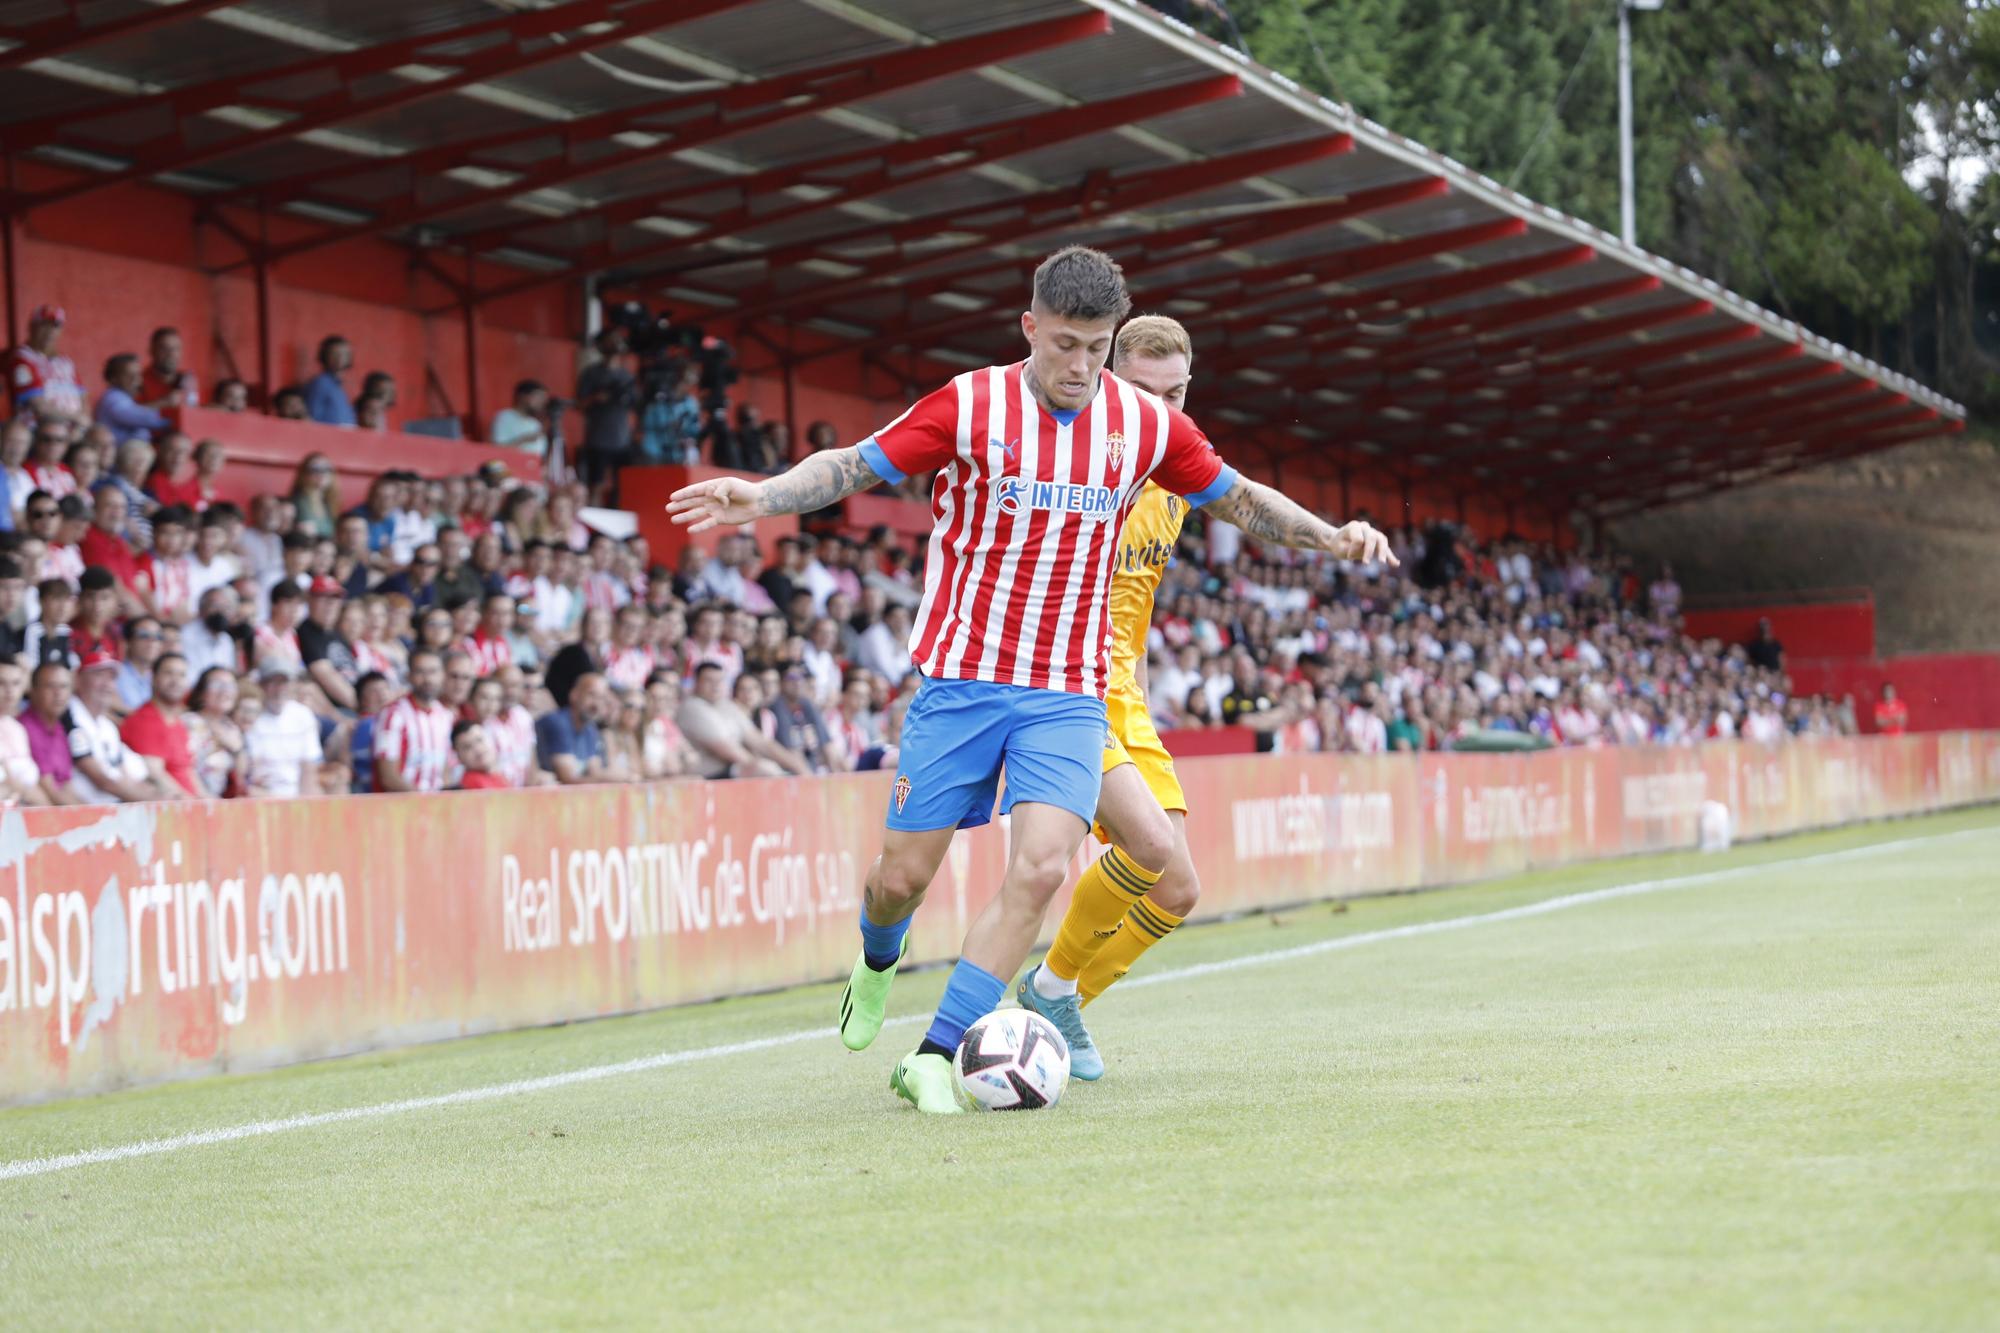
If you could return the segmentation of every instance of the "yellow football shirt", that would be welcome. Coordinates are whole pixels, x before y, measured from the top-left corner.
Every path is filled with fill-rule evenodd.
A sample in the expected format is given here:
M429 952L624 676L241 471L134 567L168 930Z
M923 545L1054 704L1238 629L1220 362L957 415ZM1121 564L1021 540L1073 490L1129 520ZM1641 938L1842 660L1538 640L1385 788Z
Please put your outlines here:
M1146 652L1146 644L1158 585L1170 560L1190 506L1183 498L1148 481L1121 533L1109 598L1112 633L1109 692L1139 697L1135 674L1136 664Z

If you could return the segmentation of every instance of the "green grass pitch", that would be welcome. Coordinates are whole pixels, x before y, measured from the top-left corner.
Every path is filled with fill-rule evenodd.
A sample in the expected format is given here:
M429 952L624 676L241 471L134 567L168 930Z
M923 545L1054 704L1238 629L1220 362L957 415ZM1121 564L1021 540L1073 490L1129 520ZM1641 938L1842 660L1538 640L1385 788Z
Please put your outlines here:
M885 1085L942 984L939 971L902 978L877 1048L849 1056L829 1030L833 987L0 1112L0 1303L10 1327L379 1326L1392 1328L1992 1328L2000 1323L2000 811L1987 810L1746 847L1726 855L1628 861L1184 931L1141 964L1158 982L1117 990L1091 1010L1111 1070L1046 1114L918 1118ZM176 1136L557 1076L633 1059L637 1070L205 1143ZM49 1159L156 1139L169 1150L64 1167ZM1655 888L1567 903L1569 895L1638 882ZM1542 902L1554 910L1462 921Z

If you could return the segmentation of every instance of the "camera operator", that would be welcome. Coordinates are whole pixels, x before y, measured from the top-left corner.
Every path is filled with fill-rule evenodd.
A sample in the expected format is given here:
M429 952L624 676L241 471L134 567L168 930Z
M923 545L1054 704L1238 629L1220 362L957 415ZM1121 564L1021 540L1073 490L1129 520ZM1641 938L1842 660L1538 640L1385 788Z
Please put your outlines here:
M636 378L624 364L625 330L614 325L602 329L592 341L599 359L584 368L579 377L576 397L585 417L585 431L579 462L580 473L588 486L594 503L605 504L614 496L617 471L630 461L633 426L633 411L639 400Z

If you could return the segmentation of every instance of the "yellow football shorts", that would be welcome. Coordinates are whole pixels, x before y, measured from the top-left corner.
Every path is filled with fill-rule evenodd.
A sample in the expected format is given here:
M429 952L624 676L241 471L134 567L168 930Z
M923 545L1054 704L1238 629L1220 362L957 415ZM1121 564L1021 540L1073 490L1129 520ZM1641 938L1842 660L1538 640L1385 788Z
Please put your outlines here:
M1102 763L1103 772L1108 773L1122 764L1132 763L1163 810L1187 812L1187 802L1174 768L1172 757L1162 743L1149 713L1144 697L1135 690L1130 693L1111 691L1106 698L1108 728ZM1105 839L1102 825L1096 831L1101 841Z

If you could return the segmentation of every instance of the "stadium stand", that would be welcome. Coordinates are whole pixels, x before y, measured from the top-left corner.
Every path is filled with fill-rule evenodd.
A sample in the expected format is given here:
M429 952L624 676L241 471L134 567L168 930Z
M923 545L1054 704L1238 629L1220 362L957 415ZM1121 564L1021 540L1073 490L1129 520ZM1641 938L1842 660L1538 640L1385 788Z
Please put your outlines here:
M65 672L116 673L127 754L100 728L90 768L209 795L526 783L877 767L891 756L908 679L896 629L922 572L920 478L792 531L687 547L585 516L592 503L652 495L677 468L773 469L804 450L855 440L945 373L1001 355L1031 257L1056 238L1101 244L1121 260L1142 306L1176 314L1197 338L1200 418L1232 458L1324 512L1395 514L1404 573L1293 562L1212 532L1191 535L1161 599L1153 668L1162 726L1282 751L1805 738L1857 730L1853 701L1798 697L1780 662L1684 632L1669 578L1578 547L1580 523L1961 427L1957 404L1731 294L1353 115L1130 0L859 8L734 0L587 0L494 9L409 1L339 7L187 4L35 26L0 54L22 96L0 126L14 218L3 232L12 421L0 441L13 572L0 585L29 714L76 687ZM81 788L17 766L13 799L68 799ZM640 80L606 73L610 56L658 65Z

